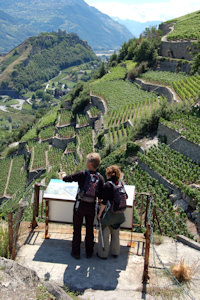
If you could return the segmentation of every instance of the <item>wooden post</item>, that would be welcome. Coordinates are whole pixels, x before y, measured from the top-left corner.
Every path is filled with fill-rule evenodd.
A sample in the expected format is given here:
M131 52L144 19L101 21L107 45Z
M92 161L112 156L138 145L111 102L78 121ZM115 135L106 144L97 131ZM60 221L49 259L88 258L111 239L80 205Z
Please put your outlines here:
M39 196L40 186L37 184L35 184L34 189L34 196L33 211L33 217L31 227L32 225L32 229L35 229L38 225L36 219L37 216L38 218L39 208Z
M14 238L13 236L13 246L11 258L12 259L14 260L16 256L16 251L17 253L16 248L18 239L20 224L23 216L24 210L24 206L20 206L17 213L16 212L16 216L14 220L14 223L16 223L15 230L14 228L13 234Z
M142 193L141 198L142 196L142 201L140 211L140 229L142 226L142 217L144 202L143 204L144 200L144 196Z
M146 207L145 220L145 227L147 227L147 221L148 217L147 217L149 205L150 199L149 195L147 193L147 200Z
M51 238L50 237L49 233L48 232L49 215L49 202L50 201L46 200L46 213L45 228L45 234L44 238L47 239Z
M12 212L9 212L8 215L8 225L9 241L9 249L10 255L12 254L13 246L13 216Z
M149 281L150 277L148 273L149 265L149 260L150 244L150 237L151 233L150 224L148 224L147 227L147 229L145 233L146 242L145 255L144 266L143 279L143 283L147 283Z

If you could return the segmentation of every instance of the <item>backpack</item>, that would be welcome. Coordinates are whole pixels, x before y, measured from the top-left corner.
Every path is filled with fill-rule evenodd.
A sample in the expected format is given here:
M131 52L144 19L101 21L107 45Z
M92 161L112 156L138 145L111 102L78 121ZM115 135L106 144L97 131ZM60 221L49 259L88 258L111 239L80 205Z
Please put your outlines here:
M88 171L86 172L87 176L84 184L82 189L78 192L79 199L83 201L91 203L95 202L96 198L97 190L98 192L99 177L99 173L97 173L93 174Z
M127 204L126 206L126 201L128 197L125 189L123 183L119 181L118 185L116 185L111 181L108 182L111 183L113 187L113 200L111 205L111 209L113 213L122 213L125 211Z

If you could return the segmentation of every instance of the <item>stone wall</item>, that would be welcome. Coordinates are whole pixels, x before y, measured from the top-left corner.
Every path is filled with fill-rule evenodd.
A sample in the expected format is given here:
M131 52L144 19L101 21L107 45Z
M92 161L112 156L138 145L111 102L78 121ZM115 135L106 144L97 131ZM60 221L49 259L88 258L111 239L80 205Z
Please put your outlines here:
M91 101L93 105L94 106L98 107L100 111L101 110L103 114L104 116L106 112L106 107L104 105L103 101L101 101L101 98L93 95L91 95Z
M160 123L158 127L158 135L165 136L167 137L167 144L173 149L188 157L195 162L199 164L200 162L200 145L194 143L181 136L181 134L173 129L170 128Z
M180 59L192 60L192 57L190 53L191 50L194 51L194 47L191 41L179 41L181 42L173 41L161 41L160 51L159 55L166 57L170 57Z
M134 82L138 84L141 88L147 91L152 91L156 92L160 95L162 95L167 98L169 103L171 104L177 101L175 93L172 92L168 87L160 86L155 84L145 83L143 80L139 79L135 79L135 81Z
M159 184L161 184L166 188L168 189L170 193L176 194L180 199L181 197L181 193L179 189L173 184L168 181L168 180L164 178L159 174L152 169L147 165L139 160L138 163L139 166L142 170L146 171L149 175L157 180L158 180Z
M157 64L155 65L154 70L162 71L175 72L175 73L180 72L184 72L188 74L190 73L191 67L190 63L186 62L179 61L171 59L172 60L165 59L167 60L158 60Z
M175 24L171 23L161 23L159 26L159 30L161 30L163 35L165 36L166 35L171 31L170 27L171 27Z
M68 143L72 142L76 143L76 137L68 139L61 138L55 137L52 140L52 145L57 148L59 148L63 150L65 150L68 144Z

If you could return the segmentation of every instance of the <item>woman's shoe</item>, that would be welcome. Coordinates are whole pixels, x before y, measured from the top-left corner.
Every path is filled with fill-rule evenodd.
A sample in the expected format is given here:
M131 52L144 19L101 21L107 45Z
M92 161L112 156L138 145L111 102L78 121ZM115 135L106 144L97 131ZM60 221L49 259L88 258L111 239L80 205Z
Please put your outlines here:
M113 255L112 254L113 258L117 258L119 256L117 255Z
M106 257L104 258L99 256L98 253L96 254L98 258L106 260L108 258Z

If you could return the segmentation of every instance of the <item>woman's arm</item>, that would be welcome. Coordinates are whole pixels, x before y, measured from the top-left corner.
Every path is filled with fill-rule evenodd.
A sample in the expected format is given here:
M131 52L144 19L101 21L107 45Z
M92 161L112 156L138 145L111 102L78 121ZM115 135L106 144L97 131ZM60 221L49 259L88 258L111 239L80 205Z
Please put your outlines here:
M99 221L101 218L101 216L106 206L107 205L105 205L101 203L100 209L99 213L97 217Z

